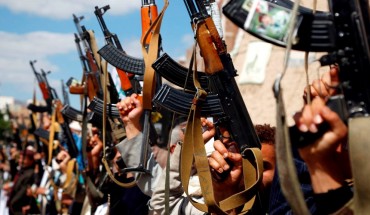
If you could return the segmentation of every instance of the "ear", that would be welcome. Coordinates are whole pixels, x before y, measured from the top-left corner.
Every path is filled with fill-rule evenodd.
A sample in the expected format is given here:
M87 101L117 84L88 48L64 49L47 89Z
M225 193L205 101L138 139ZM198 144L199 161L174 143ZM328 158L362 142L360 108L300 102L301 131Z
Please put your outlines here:
M171 144L170 147L170 153L173 153L176 147L176 144Z

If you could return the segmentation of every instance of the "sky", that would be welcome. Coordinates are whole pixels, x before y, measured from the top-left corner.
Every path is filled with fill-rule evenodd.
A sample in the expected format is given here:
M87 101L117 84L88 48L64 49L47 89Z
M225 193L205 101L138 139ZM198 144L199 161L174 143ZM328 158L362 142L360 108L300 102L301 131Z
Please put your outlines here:
M38 72L42 69L50 72L48 79L50 85L56 89L58 96L62 99L61 86L62 79L65 83L71 77L81 80L82 74L82 69L74 39L74 35L77 31L72 14L85 17L80 23L88 29L94 31L99 48L103 47L105 43L103 35L97 19L94 13L95 6L102 7L109 4L110 8L103 16L108 29L117 35L126 53L132 56L142 57L140 40L141 34L141 20L140 16L141 0L34 0L30 1L14 0L0 0L0 96L7 96L14 97L18 100L25 102L33 97L33 92L36 88L36 99L43 100L42 96L29 62L36 59L35 67ZM165 13L161 27L162 45L165 52L175 59L181 59L185 54L187 49L191 46L193 37L188 14L183 1L171 1ZM79 95L69 95L72 106L79 104ZM163 7L163 1L156 0L159 13Z

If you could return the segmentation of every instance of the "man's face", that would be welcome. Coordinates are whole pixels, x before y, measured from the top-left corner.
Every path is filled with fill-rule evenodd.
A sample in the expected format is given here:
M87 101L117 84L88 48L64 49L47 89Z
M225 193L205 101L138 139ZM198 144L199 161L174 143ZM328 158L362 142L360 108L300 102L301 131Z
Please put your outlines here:
M275 168L276 160L275 154L275 150L274 145L263 143L262 142L262 146L261 150L263 159L263 165L264 169L263 173L263 177L262 181L264 189L269 189L273 180Z
M28 167L32 165L34 161L33 159L28 156L23 156L23 154L21 154L18 162L20 163L18 164L22 166L23 164L23 167Z

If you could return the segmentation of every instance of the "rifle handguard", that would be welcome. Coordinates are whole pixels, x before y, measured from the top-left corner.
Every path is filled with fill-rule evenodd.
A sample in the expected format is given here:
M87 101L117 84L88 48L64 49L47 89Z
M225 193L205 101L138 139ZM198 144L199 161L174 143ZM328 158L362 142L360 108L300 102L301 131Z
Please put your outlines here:
M81 85L72 85L74 86L69 86L69 90L70 94L77 94L82 95L84 94L85 86Z

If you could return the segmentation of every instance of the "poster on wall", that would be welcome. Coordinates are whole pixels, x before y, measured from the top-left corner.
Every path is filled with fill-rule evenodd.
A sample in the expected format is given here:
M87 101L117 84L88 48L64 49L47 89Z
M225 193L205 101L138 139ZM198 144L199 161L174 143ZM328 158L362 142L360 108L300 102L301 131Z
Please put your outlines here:
M272 45L268 43L260 41L249 42L248 46L243 67L239 78L239 84L262 84L265 79L266 68L269 61L272 49Z

